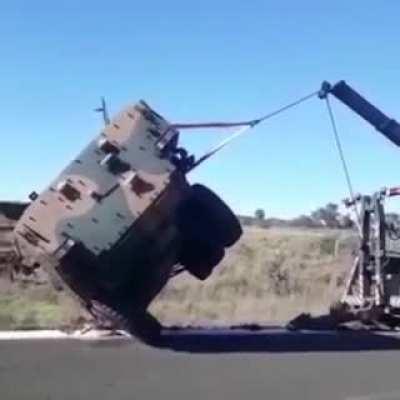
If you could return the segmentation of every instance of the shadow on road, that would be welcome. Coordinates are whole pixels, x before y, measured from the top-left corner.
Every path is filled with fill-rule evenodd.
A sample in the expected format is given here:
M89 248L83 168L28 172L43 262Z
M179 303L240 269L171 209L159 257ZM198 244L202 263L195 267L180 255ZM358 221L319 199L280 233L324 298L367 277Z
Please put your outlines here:
M163 334L161 340L155 346L161 348L167 348L179 352L204 353L268 352L272 353L315 352L347 352L389 350L400 350L400 334L390 333L359 331L291 331L280 329L265 329L257 331L245 330L215 329L183 329L181 330L166 330Z

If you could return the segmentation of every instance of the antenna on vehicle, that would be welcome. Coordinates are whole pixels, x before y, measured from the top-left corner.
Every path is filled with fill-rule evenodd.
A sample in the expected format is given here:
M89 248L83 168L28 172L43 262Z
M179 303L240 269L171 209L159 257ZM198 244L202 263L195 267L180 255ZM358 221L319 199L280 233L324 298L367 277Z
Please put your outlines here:
M110 122L108 111L105 99L104 97L101 97L101 106L93 110L96 112L102 113L103 121L104 121L104 125L108 125Z

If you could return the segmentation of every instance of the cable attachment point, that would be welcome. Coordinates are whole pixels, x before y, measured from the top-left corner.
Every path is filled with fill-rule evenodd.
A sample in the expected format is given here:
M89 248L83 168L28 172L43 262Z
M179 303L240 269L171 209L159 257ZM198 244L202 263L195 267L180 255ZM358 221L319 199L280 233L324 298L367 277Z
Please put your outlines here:
M259 119L255 119L257 120L254 120L249 123L249 127L253 128L255 126L261 122L263 120Z
M323 81L321 85L321 87L319 91L318 92L318 97L321 99L326 99L328 94L330 93L332 89L332 85L328 82L327 81Z

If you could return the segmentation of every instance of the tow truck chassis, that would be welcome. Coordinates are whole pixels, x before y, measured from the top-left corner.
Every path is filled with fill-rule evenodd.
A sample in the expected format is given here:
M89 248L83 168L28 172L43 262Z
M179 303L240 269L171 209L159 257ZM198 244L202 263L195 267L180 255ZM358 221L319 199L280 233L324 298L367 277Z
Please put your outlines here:
M400 324L400 229L395 223L386 221L384 204L386 199L392 197L400 195L400 186L387 189L385 188L370 195L359 195L344 202L348 208L360 204L360 240L358 252L348 278L343 295L340 302L349 312L363 320L383 321L392 325Z

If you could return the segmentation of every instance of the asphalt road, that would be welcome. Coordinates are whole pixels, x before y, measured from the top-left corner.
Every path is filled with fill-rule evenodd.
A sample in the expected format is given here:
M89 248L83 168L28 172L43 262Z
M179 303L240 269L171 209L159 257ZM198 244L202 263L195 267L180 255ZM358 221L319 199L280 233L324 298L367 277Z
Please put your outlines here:
M245 332L209 331L168 332L158 348L146 346L127 339L77 340L40 340L0 341L0 399L58 400L67 399L177 399L227 399L231 400L242 399L318 399L389 400L400 399L400 337L393 335L378 335L346 333L292 333L272 329L268 331Z

